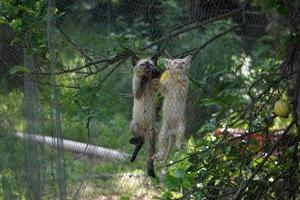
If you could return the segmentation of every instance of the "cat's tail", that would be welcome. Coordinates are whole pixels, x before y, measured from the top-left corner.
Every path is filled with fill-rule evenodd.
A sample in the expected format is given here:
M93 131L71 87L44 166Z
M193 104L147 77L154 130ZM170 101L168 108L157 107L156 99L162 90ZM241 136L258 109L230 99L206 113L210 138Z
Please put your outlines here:
M132 144L136 145L135 149L131 157L130 162L134 162L136 158L144 143L144 138L139 136L136 136L132 138L129 141L130 144Z

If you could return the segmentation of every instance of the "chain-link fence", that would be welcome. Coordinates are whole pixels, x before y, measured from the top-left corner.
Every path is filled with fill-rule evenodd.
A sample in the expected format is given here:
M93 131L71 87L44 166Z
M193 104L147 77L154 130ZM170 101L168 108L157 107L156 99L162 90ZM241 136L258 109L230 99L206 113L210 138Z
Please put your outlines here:
M184 1L164 0L50 0L46 2L37 0L34 5L38 14L30 13L21 1L15 1L15 5L19 12L8 14L4 12L6 4L2 4L1 13L12 26L0 25L0 76L1 80L0 109L0 152L1 160L0 167L2 192L0 189L0 197L4 199L118 199L129 194L136 199L150 199L162 191L153 186L146 174L146 153L145 147L134 163L129 163L129 156L134 150L128 141L131 136L129 125L131 118L132 99L131 82L132 77L131 58L133 54L143 58L155 55L162 57L181 57L189 54L193 55L191 70L189 74L191 86L187 106L187 136L192 135L207 121L212 112L195 105L198 99L209 93L207 85L223 80L218 77L208 76L211 71L223 71L236 62L245 62L248 55L262 56L256 54L266 34L267 19L263 11L247 1L233 0L188 0ZM22 19L22 13L40 21L28 22L24 29L12 28L18 21L12 22L15 14ZM161 98L157 97L158 112L160 112ZM250 69L246 67L243 73L249 73ZM157 174L161 173L157 163ZM159 118L157 124L159 129Z

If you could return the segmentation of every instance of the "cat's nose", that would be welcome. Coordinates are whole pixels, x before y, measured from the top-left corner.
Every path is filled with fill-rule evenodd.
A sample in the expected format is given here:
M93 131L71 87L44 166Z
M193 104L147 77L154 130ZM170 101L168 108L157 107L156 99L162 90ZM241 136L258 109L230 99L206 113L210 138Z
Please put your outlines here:
M177 69L183 69L183 65L182 64L178 64L180 65L177 65Z
M154 66L150 63L148 62L147 61L146 65L149 69L150 68Z

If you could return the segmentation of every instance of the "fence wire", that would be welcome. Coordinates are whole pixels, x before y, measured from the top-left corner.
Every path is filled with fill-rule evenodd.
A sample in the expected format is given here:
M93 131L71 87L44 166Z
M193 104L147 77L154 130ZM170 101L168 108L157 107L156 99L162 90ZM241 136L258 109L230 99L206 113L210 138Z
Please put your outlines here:
M131 85L132 75L130 57L132 52L141 57L149 57L155 54L164 57L173 57L194 54L191 76L192 80L201 80L207 66L217 67L218 62L224 67L228 62L216 61L210 57L214 44L220 50L214 55L230 59L237 54L250 54L255 52L260 40L266 33L267 20L264 13L257 7L249 5L247 1L231 0L188 0L184 1L160 0L48 0L46 19L44 24L45 42L47 53L44 59L30 53L32 49L28 40L27 45L12 45L16 31L5 25L0 25L0 77L2 86L0 100L0 157L1 199L117 199L130 193L137 199L151 199L153 194L159 193L146 175L146 158L144 150L136 163L129 163L128 155L134 150L129 145L128 140L131 136L128 125L130 121L132 104ZM188 103L188 123L187 132L191 133L196 131L204 120L203 114L193 103L197 97L206 91L193 90L190 95ZM11 73L19 65L25 66L24 73ZM90 150L98 146L103 149ZM230 47L235 50L227 51Z

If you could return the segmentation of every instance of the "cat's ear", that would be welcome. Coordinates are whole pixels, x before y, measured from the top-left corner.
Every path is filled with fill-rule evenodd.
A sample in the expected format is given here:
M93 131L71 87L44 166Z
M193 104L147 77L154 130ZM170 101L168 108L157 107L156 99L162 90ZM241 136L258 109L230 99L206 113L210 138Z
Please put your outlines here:
M137 63L139 59L137 56L133 55L132 58L132 65L133 67L136 66Z
M158 55L156 54L152 56L151 59L155 65L156 67L157 65Z
M189 55L184 58L183 59L184 64L185 62L185 68L188 69L189 69L192 57L193 56Z
M183 59L184 62L188 64L190 64L192 57L193 56L189 55L184 58Z
M164 58L163 61L165 65L166 69L170 69L172 60L170 59L168 59Z

